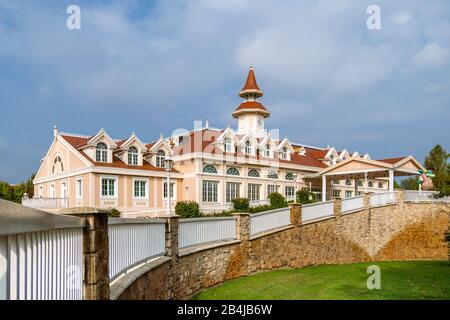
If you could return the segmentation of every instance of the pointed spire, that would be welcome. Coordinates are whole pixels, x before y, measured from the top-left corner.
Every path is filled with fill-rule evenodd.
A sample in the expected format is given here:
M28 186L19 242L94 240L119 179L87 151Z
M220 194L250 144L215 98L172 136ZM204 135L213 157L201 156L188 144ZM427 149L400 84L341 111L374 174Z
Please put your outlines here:
M253 68L253 65L251 65L250 68L246 82L240 93L240 96L244 98L248 97L248 95L254 95L255 97L259 97L263 96L263 93L259 87L256 81L256 79Z

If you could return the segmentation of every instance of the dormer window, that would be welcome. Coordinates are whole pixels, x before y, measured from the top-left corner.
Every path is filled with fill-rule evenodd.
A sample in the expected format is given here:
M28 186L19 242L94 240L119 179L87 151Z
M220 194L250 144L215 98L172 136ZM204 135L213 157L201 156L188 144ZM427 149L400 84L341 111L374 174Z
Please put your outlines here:
M300 150L299 155L304 156L305 156L306 152L306 150L303 146Z
M250 141L247 141L245 144L245 154L250 155L252 153L252 149Z
M128 151L128 164L131 165L138 165L138 151L136 147L130 147Z
M288 153L286 147L283 147L282 150L281 154L281 158L284 160L288 160Z
M231 154L233 146L232 142L230 138L225 138L224 141L224 146L225 152L230 152Z
M271 149L270 144L267 144L265 149L264 152L265 156L267 157L271 157Z
M108 160L108 153L106 144L102 142L101 142L97 144L96 151L96 161L99 162L107 162Z
M164 167L165 157L165 152L163 150L159 150L157 153L156 158L156 166L159 167Z

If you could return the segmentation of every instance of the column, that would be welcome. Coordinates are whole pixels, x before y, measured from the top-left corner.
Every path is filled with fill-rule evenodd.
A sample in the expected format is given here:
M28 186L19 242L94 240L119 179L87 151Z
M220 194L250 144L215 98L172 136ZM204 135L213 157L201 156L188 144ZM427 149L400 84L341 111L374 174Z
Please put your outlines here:
M354 183L354 195L355 197L358 196L358 181L355 177L355 179L353 179Z
M368 174L366 171L364 174L364 192L367 193L368 191Z
M392 169L393 170L389 170L389 192L394 192L394 170Z
M327 185L326 187L327 180L325 175L323 175L322 178L322 202L325 202L326 200L326 193Z

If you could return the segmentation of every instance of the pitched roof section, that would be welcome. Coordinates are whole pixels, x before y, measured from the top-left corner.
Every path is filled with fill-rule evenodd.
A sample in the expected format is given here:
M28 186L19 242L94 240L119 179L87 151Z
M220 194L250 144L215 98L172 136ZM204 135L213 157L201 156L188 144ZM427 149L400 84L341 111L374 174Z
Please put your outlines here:
M259 87L256 81L255 75L253 70L253 66L251 66L248 75L246 82L240 93L240 96L244 98L249 94L253 94L259 97L263 96L263 93Z
M376 160L377 161L383 162L391 164L395 164L400 161L406 158L407 157L398 157L396 158L390 158L386 159Z

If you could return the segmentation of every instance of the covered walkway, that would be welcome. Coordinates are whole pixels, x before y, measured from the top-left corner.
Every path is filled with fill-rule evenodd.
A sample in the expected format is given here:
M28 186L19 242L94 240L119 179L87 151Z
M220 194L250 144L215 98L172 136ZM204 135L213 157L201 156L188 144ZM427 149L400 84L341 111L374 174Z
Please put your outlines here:
M368 181L372 179L388 180L389 192L394 192L394 178L401 176L419 175L418 170L425 170L423 166L412 156L406 157L377 160L371 160L360 158L349 158L333 166L331 166L317 173L303 177L306 181L310 182L310 185L321 185L322 191L322 201L327 201L327 195L331 189L331 182L334 180L354 180L355 195L362 191L368 193ZM358 181L363 181L362 185L358 186ZM358 187L364 189L358 191Z

